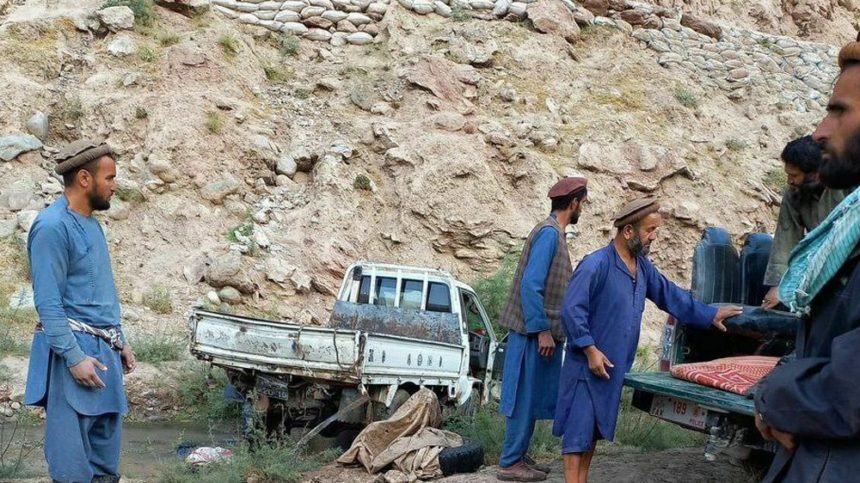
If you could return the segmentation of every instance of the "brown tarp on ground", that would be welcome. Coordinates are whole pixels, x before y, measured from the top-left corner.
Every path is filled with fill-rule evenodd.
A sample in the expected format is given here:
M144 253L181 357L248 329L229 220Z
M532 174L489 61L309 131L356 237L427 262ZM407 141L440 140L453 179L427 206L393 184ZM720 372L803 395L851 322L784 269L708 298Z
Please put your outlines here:
M405 402L388 420L371 423L360 433L351 446L337 461L343 465L362 464L370 474L379 473L391 465L392 469L384 474L379 481L395 483L432 479L442 476L438 455L444 448L462 446L463 439L455 433L439 429L442 421L441 409L436 396L430 389L422 388Z

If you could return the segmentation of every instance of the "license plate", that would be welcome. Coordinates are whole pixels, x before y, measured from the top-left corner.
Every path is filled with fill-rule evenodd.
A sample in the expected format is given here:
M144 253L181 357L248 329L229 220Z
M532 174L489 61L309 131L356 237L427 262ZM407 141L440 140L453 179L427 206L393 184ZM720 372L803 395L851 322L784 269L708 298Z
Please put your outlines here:
M255 387L258 392L267 396L285 401L289 399L289 390L287 384L275 379L262 376L258 376Z
M650 410L650 414L656 417L699 429L705 429L706 425L708 411L696 404L688 401L664 396L654 396Z

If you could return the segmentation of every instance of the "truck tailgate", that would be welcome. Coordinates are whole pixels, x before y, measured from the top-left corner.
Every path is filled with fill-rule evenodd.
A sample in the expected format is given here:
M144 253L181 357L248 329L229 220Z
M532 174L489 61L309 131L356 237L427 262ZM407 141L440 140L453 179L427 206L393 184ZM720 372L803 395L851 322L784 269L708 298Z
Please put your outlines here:
M190 320L192 334L190 350L194 355L218 364L257 370L270 373L296 374L323 379L333 379L346 382L359 380L361 353L358 331L303 326L219 313L196 310Z
M709 409L726 412L733 412L751 416L755 415L754 401L741 395L674 378L669 372L643 372L626 374L625 385L636 390L657 395L679 398L694 402Z

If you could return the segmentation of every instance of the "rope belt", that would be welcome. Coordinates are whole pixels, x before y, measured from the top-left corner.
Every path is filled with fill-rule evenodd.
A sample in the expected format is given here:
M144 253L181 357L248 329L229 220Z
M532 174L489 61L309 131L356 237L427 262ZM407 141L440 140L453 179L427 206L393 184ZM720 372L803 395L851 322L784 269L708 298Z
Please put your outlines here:
M93 327L85 323L79 322L72 319L68 319L71 330L88 334L101 339L108 343L113 350L122 351L124 345L121 338L119 331L115 328L104 329ZM43 331L44 328L40 321L36 326L35 331Z

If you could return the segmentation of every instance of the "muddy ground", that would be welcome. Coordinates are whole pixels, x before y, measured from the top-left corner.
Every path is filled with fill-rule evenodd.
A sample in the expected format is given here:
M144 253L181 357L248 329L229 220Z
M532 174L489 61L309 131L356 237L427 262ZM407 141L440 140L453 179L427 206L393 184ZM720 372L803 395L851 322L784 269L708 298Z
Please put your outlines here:
M634 450L617 450L598 455L595 459L590 477L591 483L744 483L757 481L742 469L731 464L726 460L721 460L711 463L704 461L700 448L668 450L660 452L644 453ZM374 483L376 476L369 475L362 469L354 468L344 469L335 463L307 476L301 483ZM439 483L496 483L495 473L498 467L485 467L476 474L462 474L435 480ZM552 464L553 470L548 479L547 483L564 483L561 461L557 461ZM123 478L123 483L141 483L154 480L150 478ZM48 479L13 480L17 483L51 483Z
M743 469L732 464L725 458L712 463L705 461L700 448L676 449L658 452L644 453L635 449L612 448L595 456L590 477L590 483L744 483L757 481ZM369 475L362 469L345 469L336 465L330 465L317 472L308 475L302 483L373 483L376 477ZM457 475L437 480L440 483L496 483L495 474L498 468L494 466L482 468L477 474ZM560 460L551 463L553 470L547 479L548 483L563 483L562 464Z

